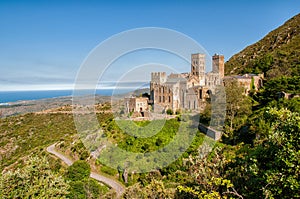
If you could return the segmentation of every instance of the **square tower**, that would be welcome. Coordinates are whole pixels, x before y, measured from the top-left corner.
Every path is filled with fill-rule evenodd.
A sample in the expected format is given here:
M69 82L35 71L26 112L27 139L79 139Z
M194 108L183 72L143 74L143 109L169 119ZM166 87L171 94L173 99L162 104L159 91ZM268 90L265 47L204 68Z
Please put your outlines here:
M199 81L200 85L203 85L205 82L205 54L202 54L198 53L196 54L192 54L191 57L191 75L198 77L200 82Z
M167 81L167 77L166 72L152 72L151 75L151 82L153 83L162 84L166 82Z
M218 73L220 77L220 78L224 78L224 57L225 56L216 54L212 57L213 73Z

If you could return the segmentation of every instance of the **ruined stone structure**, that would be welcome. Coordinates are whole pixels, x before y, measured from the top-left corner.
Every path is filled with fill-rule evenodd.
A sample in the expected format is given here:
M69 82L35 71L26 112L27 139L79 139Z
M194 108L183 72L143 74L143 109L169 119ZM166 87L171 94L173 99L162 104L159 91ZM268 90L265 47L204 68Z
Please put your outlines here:
M240 86L244 87L244 91L245 95L248 95L251 90L257 91L263 86L263 82L264 76L263 74L257 74L259 75L253 74L246 74L242 75L226 76L224 79L224 83L226 86L226 81L231 80L237 80Z
M124 111L127 115L129 112L131 116L129 117L134 118L141 118L148 119L150 118L149 105L148 107L149 102L149 98L147 97L136 97L132 96L124 99L124 105L125 109Z
M150 91L150 100L152 103L154 110L159 112L164 110L171 109L174 111L181 109L196 110L204 108L204 102L209 96L210 91L214 89L214 87L221 84L224 76L224 56L215 54L212 59L213 67L212 65L213 70L207 74L205 71L206 66L205 59L205 54L201 54L197 53L191 55L191 73L172 74L168 75L164 72L154 72L151 74Z
M300 94L295 94L287 93L283 91L281 91L277 93L278 97L278 99L283 99L281 98L288 99L289 100L297 97L298 99L300 96Z
M144 97L131 97L129 98L125 98L125 110L127 113L132 112L139 112L148 111L148 98Z

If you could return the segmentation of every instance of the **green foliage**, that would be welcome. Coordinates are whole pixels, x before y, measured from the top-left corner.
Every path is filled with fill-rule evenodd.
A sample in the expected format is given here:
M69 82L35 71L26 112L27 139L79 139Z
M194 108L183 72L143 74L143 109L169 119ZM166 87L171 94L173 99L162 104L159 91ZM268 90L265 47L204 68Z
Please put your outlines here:
M102 172L112 176L114 176L118 174L118 171L107 166L103 165L102 165L100 169L101 171Z
M228 191L223 193L224 196L217 191L215 190L210 190L209 192L204 190L200 191L198 191L190 187L186 187L180 186L177 187L179 193L178 194L177 198L190 198L209 199L216 199L227 198L225 194L232 193L230 192L235 193L229 189L233 189L233 185L230 180L219 178L214 178L214 176L211 180L210 184L214 186L223 187L227 189L227 190ZM233 198L232 196L229 198Z
M299 46L300 40L300 35L298 34L300 30L299 26L300 20L300 13L294 17L286 22L285 24L269 33L269 34L262 39L256 43L247 47L243 50L232 57L229 60L225 65L225 73L228 74L259 73L265 73L268 79L275 78L283 76L287 76L291 77L300 75L299 59L300 55L300 50Z
M171 109L167 109L166 113L169 115L173 115L173 110Z
M300 193L298 192L300 188L300 183L299 179L300 171L300 152L299 148L300 144L300 118L299 114L293 113L287 110L282 109L280 110L274 109L270 109L268 113L271 121L273 121L272 130L273 133L269 135L269 140L267 141L265 146L266 150L261 152L259 155L264 156L264 155L275 154L272 157L273 160L267 164L267 168L265 173L264 178L266 185L263 190L265 195L269 197L280 198L300 197Z
M258 96L260 104L264 106L273 101L278 101L280 92L284 92L292 94L299 94L300 92L300 76L291 77L287 77L283 76L284 77L275 78L266 82L263 88L259 93Z
M294 98L289 100L283 100L274 107L277 107L278 109L285 108L286 108L292 112L296 112L300 113L300 97L296 97L298 98Z
M68 194L68 198L74 199L72 198L83 199L87 199L87 198L91 199L95 199L100 197L101 196L105 195L108 191L109 190L108 187L99 184L96 180L89 178L85 179L83 179L79 181L74 181L70 182L71 187L70 189L70 193Z
M69 186L62 177L52 172L48 162L45 157L40 158L38 157L31 157L25 162L25 166L23 168L12 171L0 175L0 198L6 199L11 198L51 198L55 198L59 199L61 198L65 198L68 193Z
M128 187L123 198L242 198L288 198L299 197L299 166L300 98L286 99L276 99L276 93L278 89L291 93L299 93L299 77L283 77L269 81L261 92L254 96L262 105L266 101L270 107L284 108L279 110L258 106L254 107L254 111L251 116L251 102L248 97L236 94L244 91L233 83L226 93L228 98L227 109L226 133L230 139L235 140L231 144L242 142L251 143L251 145L245 145L241 143L237 145L229 145L217 143L216 151L207 157L201 157L203 146L198 150L203 141L204 135L198 132L189 148L174 162L164 168L148 173L140 174L128 172ZM28 163L22 168L15 171L6 173L1 176L0 198L16 198L21 194L27 193L39 198L36 194L41 194L43 198L47 198L46 194L57 193L57 198L98 198L107 192L108 188L89 178L90 168L84 161L80 161L70 167L66 173L67 183L53 171L61 172L63 168L56 162L45 168L43 163L33 167L27 167ZM70 146L73 129L72 118L62 114L53 114L47 116L31 114L1 120L0 127L3 137L1 137L0 146L10 152L3 159L1 163L2 168L11 164L28 153L42 151L44 147L63 137L69 141L63 143ZM158 122L151 126L151 122L147 121L136 122L126 121L115 121L110 113L96 114L107 139L124 149L133 152L148 152L157 150L168 144L178 132L181 120L185 125L185 118L167 120L162 129L157 131ZM70 151L79 154L80 159L84 159L89 155L84 153L85 149L81 142L75 142ZM101 165L101 171L110 175L116 176L119 171ZM208 104L206 112L201 115L201 123L205 117L209 123L210 108ZM154 133L151 137L143 138L138 135ZM19 144L20 149L8 148L12 144ZM230 131L232 114L234 116L232 122L232 131ZM66 122L70 122L66 128L62 127ZM48 182L56 182L45 188ZM125 169L120 167L119 176ZM55 187L60 186L54 190L51 186ZM52 136L45 135L50 132ZM46 176L43 180L40 176ZM147 129L144 133L142 129ZM254 143L249 141L254 139ZM42 169L37 168L42 165ZM46 188L48 192L43 192Z
M152 179L150 183L146 186L144 187L139 183L136 184L130 187L128 187L123 195L123 198L126 199L139 198L143 199L150 198L174 198L174 194L175 190L170 188L166 188L163 182L159 180L156 180Z
M251 71L257 74L262 73L266 74L266 73L270 68L273 64L274 63L274 59L272 55L270 54L266 54L268 55L265 55L261 58L257 60L255 60L254 67L254 71Z
M178 132L179 125L187 126L187 131L195 129L195 126L189 126L183 121L178 121L177 119L165 120L150 121L138 121L140 122L122 121L118 120L117 122L113 120L107 122L104 131L107 137L114 143L118 143L118 147L119 147L127 151L138 152L154 151L159 149L167 145L179 131ZM181 176L185 176L184 174L178 175L178 171L182 170L185 171L187 166L183 165L182 158L184 157L188 157L189 154L197 154L197 149L203 141L204 135L198 131L197 133L189 148L188 148L186 152L182 151L184 153L177 160L159 171L163 175L168 176L168 181L184 181ZM151 179L148 175L144 175L136 174L132 175L129 171L128 184L131 185L137 181L142 182L142 185L146 185L150 183ZM101 171L108 174L115 176L117 173L117 171L105 166L101 166ZM153 133L154 131L154 135L146 138L131 136L131 134L143 135L145 134L147 135ZM142 154L141 156L136 157L142 159L148 158ZM120 168L120 174L121 176L124 168ZM158 161L160 160L153 159L152 161ZM163 125L162 129L159 127Z
M226 100L226 116L225 129L224 134L227 139L228 140L233 143L236 143L237 136L234 132L240 128L247 121L247 117L251 114L252 110L251 109L251 105L252 105L250 100L249 97L245 96L244 93L244 88L241 86L239 86L237 80L228 80L225 82Z
M89 178L91 171L90 165L85 161L81 160L79 160L75 162L70 166L69 166L66 174L66 178L68 179L70 186L68 197L69 198L85 199L88 198L98 198L103 195L108 191L108 190L107 186L101 185L96 181L93 179Z
M271 124L267 138L254 148L243 147L238 152L238 157L227 166L230 168L229 175L236 187L238 191L243 193L248 198L256 198L257 196L261 196L261 198L296 198L300 196L298 191L300 187L299 179L300 169L299 165L300 161L299 145L300 143L300 117L298 113L294 113L285 109L278 110L273 108L266 111L265 116L265 120Z
M231 181L223 177L222 178L223 174L227 160L226 159L220 148L214 148L214 155L210 158L209 156L201 157L201 154L208 149L209 145L204 145L199 148L199 156L194 157L190 156L187 160L187 163L191 165L189 169L189 172L193 178L193 180L185 186L181 185L177 187L177 198L227 198L228 196L238 198L243 198L235 189Z
M66 175L67 179L73 181L78 181L89 178L91 171L90 165L85 161L81 160L79 160L75 162L70 166L69 165Z
M72 135L76 132L72 115L66 114L36 114L30 113L28 114L11 117L4 118L0 119L0 129L1 135L0 144L2 152L0 160L0 170L10 165L20 158L26 156L30 154L38 154L40 150L58 141L63 140L70 140Z
M70 182L70 187L71 185L69 196L68 194L68 198L72 198L85 199L86 197L86 193L84 185L85 184L84 181L72 181L74 182Z
M253 140L255 143L255 137L257 141L267 139L271 125L271 121L267 119L265 113L268 107L275 107L279 109L286 108L293 112L300 112L300 97L295 97L291 99L287 99L279 95L283 94L280 92L285 92L293 97L300 93L300 89L299 85L300 81L299 75L294 77L284 77L276 78L269 80L265 83L263 88L255 95L253 95L254 100L257 100L259 103L253 106L253 114L248 117L247 121L238 131L238 140L246 143L253 144Z
M200 115L200 123L204 124L205 125L209 126L211 118L211 105L210 103L206 103L205 108L201 114Z
M90 155L88 151L84 145L81 141L82 140L80 140L76 142L75 145L71 147L71 151L75 154L78 154L81 161L82 160L86 160L89 156Z
M115 137L114 141L117 142L119 147L128 151L137 152L143 152L152 151L156 150L170 142L177 132L180 124L177 120L173 119L171 120L167 120L161 130L160 127L164 122L164 120L160 120L154 121L150 123L149 121L145 121L135 122L134 124L130 121L118 121L118 124L113 121L109 124L111 131L105 131L108 137ZM130 135L148 135L150 134L154 134L154 136L146 138L140 137ZM122 126L121 130L118 125ZM146 126L148 128L142 128ZM113 133L116 136L112 136Z

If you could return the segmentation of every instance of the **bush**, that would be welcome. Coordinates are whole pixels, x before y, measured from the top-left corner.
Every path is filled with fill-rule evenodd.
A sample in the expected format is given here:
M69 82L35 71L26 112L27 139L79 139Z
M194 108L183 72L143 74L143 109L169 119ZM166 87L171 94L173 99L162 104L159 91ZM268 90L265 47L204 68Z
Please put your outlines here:
M107 166L103 166L105 165L101 166L101 172L108 174L112 176L116 176L114 175L118 174L118 171L114 169Z
M69 184L66 183L63 177L53 172L50 167L49 163L45 157L32 156L27 159L24 166L13 171L10 171L0 175L0 198L40 198L63 199L67 197L64 197L68 194Z
M70 183L71 187L70 192L68 196L68 198L86 199L87 198L95 199L98 198L108 192L109 188L103 185L101 186L96 180L89 178L90 179L86 179L83 181L78 181L72 182Z
M69 167L68 168L67 175L67 179L73 181L80 181L89 177L91 172L91 170L90 165L86 162L82 160L79 160L75 162Z
M173 110L171 109L167 109L166 113L169 115L173 115Z

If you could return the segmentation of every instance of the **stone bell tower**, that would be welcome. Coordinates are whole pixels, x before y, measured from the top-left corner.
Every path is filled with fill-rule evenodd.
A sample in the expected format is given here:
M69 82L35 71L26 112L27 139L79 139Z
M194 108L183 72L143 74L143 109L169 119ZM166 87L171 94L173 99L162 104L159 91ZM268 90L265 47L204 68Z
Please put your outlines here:
M196 77L200 79L199 80L200 85L204 85L205 83L205 54L202 54L198 53L196 54L192 54L191 57L191 74Z
M216 54L212 57L213 73L218 73L221 79L224 78L224 57L225 56Z

